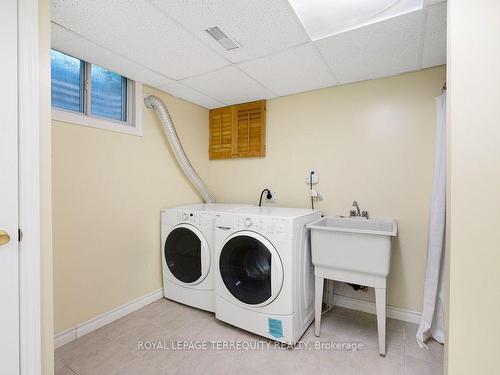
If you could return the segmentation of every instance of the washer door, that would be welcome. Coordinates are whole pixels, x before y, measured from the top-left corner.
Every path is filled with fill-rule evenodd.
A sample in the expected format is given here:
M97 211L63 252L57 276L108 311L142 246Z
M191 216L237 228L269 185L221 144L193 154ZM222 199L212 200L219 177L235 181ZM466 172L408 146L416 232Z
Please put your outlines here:
M164 248L164 254L167 265L172 275L179 281L184 284L194 285L199 283L205 279L209 272L210 266L210 253L208 244L204 236L196 227L185 224L180 224L173 228L170 232L165 241Z
M272 302L278 295L281 289L283 282L283 269L281 260L274 246L264 237L256 233L248 231L242 231L234 234L228 238L222 248L219 259L219 264L220 274L225 286L228 290L236 299L244 304L255 306L264 306Z

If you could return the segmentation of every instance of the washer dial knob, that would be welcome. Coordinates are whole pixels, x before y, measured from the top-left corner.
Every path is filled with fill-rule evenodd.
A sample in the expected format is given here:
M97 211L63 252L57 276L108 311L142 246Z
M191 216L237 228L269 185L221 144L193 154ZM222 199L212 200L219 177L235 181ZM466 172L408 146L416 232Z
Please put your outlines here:
M251 218L246 218L244 223L246 227L248 227L252 226L253 222Z

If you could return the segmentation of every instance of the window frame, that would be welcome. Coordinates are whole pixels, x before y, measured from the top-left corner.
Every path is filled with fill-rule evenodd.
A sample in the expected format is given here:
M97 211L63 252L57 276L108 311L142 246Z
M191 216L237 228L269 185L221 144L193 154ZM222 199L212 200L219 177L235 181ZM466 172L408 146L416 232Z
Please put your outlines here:
M140 81L135 81L123 76L126 80L126 98L123 99L126 104L126 117L127 121L120 121L94 115L91 112L91 73L92 65L102 66L84 60L60 50L53 49L57 51L80 60L84 64L83 80L80 87L83 91L83 112L78 112L57 107L51 107L52 111L52 120L58 121L63 123L80 125L138 136L143 136L143 120L142 116L143 94L143 85Z

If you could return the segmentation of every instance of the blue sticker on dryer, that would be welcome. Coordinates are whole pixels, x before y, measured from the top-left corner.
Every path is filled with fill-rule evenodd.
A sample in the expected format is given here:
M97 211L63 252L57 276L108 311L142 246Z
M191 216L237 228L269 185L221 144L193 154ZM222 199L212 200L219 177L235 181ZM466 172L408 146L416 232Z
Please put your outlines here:
M269 334L276 338L282 338L283 336L283 324L282 320L276 319L268 318L268 322Z

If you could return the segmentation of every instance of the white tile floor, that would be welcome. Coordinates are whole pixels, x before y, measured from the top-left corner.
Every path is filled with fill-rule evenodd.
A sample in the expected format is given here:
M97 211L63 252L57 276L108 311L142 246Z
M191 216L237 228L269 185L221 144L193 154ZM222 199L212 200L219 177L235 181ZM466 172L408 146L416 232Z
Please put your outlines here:
M300 346L295 349L275 348L273 342L246 332L216 320L212 314L162 299L56 350L55 357L57 375L149 375L172 374L316 374L443 374L443 346L433 341L429 342L429 349L420 349L415 341L416 325L388 319L387 342L387 357L378 356L376 321L375 316L337 307L323 315L321 337L317 339L313 333L313 324L306 332L301 341L308 344L306 348ZM172 344L178 346L191 340L198 343L216 341L248 343L263 342L271 348L259 348L255 350L216 350L209 343L207 350L172 349ZM363 344L363 349L358 351L340 350L314 350L317 342L333 342L354 342ZM171 350L146 350L139 347L141 341L145 345L155 342L165 346Z

